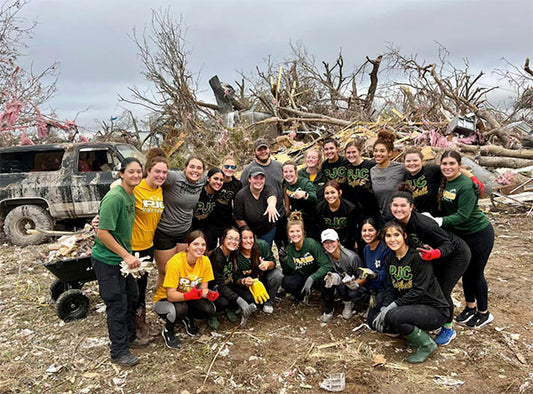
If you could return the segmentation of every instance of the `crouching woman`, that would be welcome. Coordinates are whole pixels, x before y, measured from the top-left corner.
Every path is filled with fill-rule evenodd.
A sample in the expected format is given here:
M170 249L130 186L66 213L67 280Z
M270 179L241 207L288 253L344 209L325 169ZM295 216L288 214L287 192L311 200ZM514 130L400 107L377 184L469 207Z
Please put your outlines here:
M408 246L407 239L407 234L399 223L389 222L384 226L383 231L386 244L394 252L386 258L386 268L385 289L383 303L379 313L372 321L372 327L381 332L387 332L398 333L407 338L407 345L418 349L406 360L411 363L421 363L437 349L437 345L426 331L440 328L446 321L449 310L449 306L433 273L433 267L422 260L416 250Z
M208 319L215 316L216 309L213 303L218 297L219 293L208 289L208 282L214 279L213 271L209 258L204 255L206 248L206 237L201 231L197 230L188 234L186 238L186 251L178 253L168 261L164 280L154 296L154 311L166 322L162 334L168 348L180 348L180 341L175 335L174 329L176 322L183 321L187 334L194 336L198 333L194 319Z

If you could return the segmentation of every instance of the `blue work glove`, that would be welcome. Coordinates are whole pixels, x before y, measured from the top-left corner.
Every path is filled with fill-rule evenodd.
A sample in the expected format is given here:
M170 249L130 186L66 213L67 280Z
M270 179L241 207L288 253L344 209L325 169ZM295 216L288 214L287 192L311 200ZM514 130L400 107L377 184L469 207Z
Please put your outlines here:
M376 317L373 322L374 327L377 331L382 332L384 331L385 321L385 317L388 311L389 311L397 307L397 305L394 301L387 306L381 308L380 312Z

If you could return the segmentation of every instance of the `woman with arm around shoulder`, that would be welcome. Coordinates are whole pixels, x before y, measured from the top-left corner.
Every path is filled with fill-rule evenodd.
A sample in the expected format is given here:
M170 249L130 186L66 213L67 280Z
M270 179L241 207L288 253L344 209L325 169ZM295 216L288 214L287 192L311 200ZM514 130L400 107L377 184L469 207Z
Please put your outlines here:
M215 315L216 309L213 303L218 297L219 293L208 289L208 282L214 279L211 263L208 257L204 255L206 248L206 241L205 236L201 231L195 230L188 234L185 240L186 250L175 255L168 261L167 268L163 284L158 288L153 298L154 311L166 322L162 334L168 348L180 348L180 341L175 335L174 327L177 322L182 321L188 335L196 336L198 330L193 319L209 319Z
M484 271L494 244L494 228L486 216L479 208L477 204L478 199L472 182L460 171L461 163L461 155L455 151L446 151L441 158L441 171L446 179L443 190L438 194L443 218L437 218L439 224L461 237L467 244L471 251L471 259L462 279L466 305L465 309L455 318L459 324L465 324L470 327L481 327L492 322L494 318L488 309L488 286L484 275Z
M407 234L401 224L394 222L388 222L383 229L386 244L394 252L386 258L386 267L385 290L382 306L379 313L371 322L371 326L378 331L397 333L407 338L407 345L418 349L406 360L411 363L421 363L437 349L437 345L426 331L433 330L442 326L446 319L450 308L434 275L432 266L421 259L417 251L409 246Z
M318 202L319 201L323 200L323 192L324 186L327 180L324 174L321 170L322 154L320 147L316 146L313 146L305 152L305 167L298 171L298 175L308 179L315 185Z

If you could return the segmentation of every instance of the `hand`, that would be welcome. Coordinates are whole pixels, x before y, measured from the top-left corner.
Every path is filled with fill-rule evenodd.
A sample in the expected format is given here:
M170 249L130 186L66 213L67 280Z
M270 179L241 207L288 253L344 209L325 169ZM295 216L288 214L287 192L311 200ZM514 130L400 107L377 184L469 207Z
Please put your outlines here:
M358 277L363 280L366 279L370 279L368 280L374 279L377 277L377 273L368 268L365 268L362 267L358 268Z
M287 254L284 247L281 247L278 251L278 255L280 262L280 263L285 262L287 255Z
M325 286L326 288L330 288L333 286L338 286L341 282L341 278L339 274L333 272L329 272L324 276Z
M99 219L99 215L97 215L92 219L91 224L91 225L96 233L98 231Z
M272 222L276 222L279 219L280 215L276 209L275 204L268 204L267 208L263 215L268 215L268 221L274 223Z
M427 245L427 249L421 248L417 248L422 259L422 260L429 261L440 258L441 256L441 251L438 249L434 249Z
M307 192L306 192L302 190L296 190L291 197L295 199L305 199L306 195L307 197Z
M312 285L313 285L313 281L312 277L308 277L305 282L303 288L302 287L301 293L304 297L308 296L310 294Z
M128 266L131 270L133 268L137 268L141 266L141 262L138 257L138 253L136 257L130 254L129 254L124 258L124 261Z
M342 279L342 283L346 285L349 289L354 290L358 289L359 288L359 284L356 279L355 276L352 275L352 276L345 274L344 278Z
M245 286L249 287L253 285L253 278L249 277L246 277L242 279L242 284Z
M382 307L379 314L376 317L373 322L374 328L375 326L376 331L383 332L384 332L385 321L385 317L388 312L389 311L397 307L397 303L393 302L386 307Z
M478 197L483 195L485 190L483 183L475 176L470 177L470 178L474 185L474 189L475 193Z
M422 212L422 215L426 216L430 218L436 222L439 226L440 227L441 227L443 222L443 218L441 217L434 217L428 212Z
M203 293L202 289L193 288L188 292L183 294L185 301L196 300L198 300L202 298Z
M270 299L270 297L265 287L262 282L258 279L257 278L253 280L253 284L249 289L253 296L256 304L261 304Z
M270 265L270 261L264 261L261 257L260 259L260 263L258 267L259 269L263 271L267 271L269 269Z
M208 300L213 302L214 301L219 297L219 292L217 291L208 290L207 296L206 297Z

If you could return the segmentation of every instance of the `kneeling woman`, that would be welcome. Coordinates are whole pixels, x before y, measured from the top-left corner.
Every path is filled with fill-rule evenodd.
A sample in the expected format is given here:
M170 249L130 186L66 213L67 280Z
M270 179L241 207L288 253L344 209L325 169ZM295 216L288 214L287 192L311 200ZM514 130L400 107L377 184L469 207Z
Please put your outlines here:
M174 327L177 321L183 321L187 333L192 336L197 335L197 329L193 319L208 319L215 315L216 309L213 303L218 297L218 292L208 290L208 282L214 278L210 260L204 254L206 250L206 242L205 235L200 231L196 230L188 234L185 241L186 251L178 253L168 261L163 285L159 287L153 299L154 303L154 310L166 323L162 333L166 345L170 348L178 348L181 344L174 332Z
M373 319L372 324L377 331L398 333L406 337L408 346L414 347L418 350L406 360L411 363L418 363L422 362L437 349L437 345L425 331L440 328L446 321L449 311L449 306L433 273L432 265L423 261L416 250L408 246L407 239L407 234L399 223L389 222L383 228L386 244L394 252L386 258L386 271L384 301L379 314Z
M286 256L281 262L284 274L282 286L286 291L300 301L310 294L312 287L318 288L323 294L324 288L324 277L332 268L327 256L319 242L311 238L305 236L303 221L299 212L294 212L289 219L287 227L290 244L286 248ZM333 312L332 307L328 308L325 307L322 318Z

